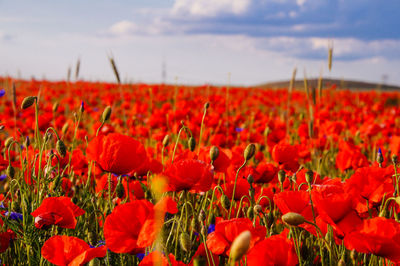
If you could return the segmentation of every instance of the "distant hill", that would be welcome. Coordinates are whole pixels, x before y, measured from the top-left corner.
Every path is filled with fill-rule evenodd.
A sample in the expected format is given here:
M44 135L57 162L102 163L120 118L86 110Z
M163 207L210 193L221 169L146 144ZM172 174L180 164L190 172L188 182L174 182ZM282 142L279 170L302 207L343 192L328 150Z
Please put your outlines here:
M400 86L391 85L365 82L359 81L348 80L330 79L323 79L323 87L329 87L336 83L337 88L357 90L369 90L373 89L392 90L400 90ZM267 88L285 88L289 87L290 79L286 81L271 82L262 84L254 87ZM318 79L308 79L307 81L309 87L318 87ZM304 80L296 80L294 85L295 89L299 89L304 88Z

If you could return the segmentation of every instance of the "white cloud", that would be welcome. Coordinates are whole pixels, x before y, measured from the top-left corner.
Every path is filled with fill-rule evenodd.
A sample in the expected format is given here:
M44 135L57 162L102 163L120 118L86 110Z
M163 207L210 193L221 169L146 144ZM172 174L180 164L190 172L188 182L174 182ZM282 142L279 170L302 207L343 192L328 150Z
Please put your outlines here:
M134 33L138 31L139 27L134 23L130 21L124 20L123 20L112 25L109 30L110 32L111 33L117 35L125 35Z
M240 15L245 13L248 9L251 3L251 0L176 0L173 7L172 12L173 15L189 15L197 17L214 17L223 14L227 14Z

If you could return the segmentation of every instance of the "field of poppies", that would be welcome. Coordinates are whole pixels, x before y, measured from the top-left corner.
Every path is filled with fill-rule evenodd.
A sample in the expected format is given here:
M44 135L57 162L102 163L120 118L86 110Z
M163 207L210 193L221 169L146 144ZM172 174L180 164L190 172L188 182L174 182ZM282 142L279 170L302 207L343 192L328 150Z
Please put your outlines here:
M396 92L370 91L351 91L328 85L319 88L271 89L201 86L162 85L25 80L2 77L0 81L0 257L2 265L194 265L395 265L400 262L400 174L397 169L400 150L400 94Z

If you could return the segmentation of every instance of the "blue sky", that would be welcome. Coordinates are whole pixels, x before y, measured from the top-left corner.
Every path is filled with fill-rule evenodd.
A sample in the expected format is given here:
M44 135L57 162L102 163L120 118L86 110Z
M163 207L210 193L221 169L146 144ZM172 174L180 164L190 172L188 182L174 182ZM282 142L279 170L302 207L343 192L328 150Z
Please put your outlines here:
M68 67L75 67L77 59L81 59L81 77L88 80L113 80L113 74L106 57L111 54L115 57L123 80L157 83L162 81L162 63L166 66L167 82L189 84L225 84L228 80L228 72L232 84L251 85L290 78L293 68L297 66L299 79L306 73L308 77L317 77L321 73L327 77L381 82L384 76L387 83L400 85L400 0L339 0L335 1L313 0L120 0L109 1L99 0L40 1L26 0L11 1L0 0L0 75L10 74L14 76L56 79L65 79ZM333 69L330 73L327 66L327 46L333 42L334 51Z

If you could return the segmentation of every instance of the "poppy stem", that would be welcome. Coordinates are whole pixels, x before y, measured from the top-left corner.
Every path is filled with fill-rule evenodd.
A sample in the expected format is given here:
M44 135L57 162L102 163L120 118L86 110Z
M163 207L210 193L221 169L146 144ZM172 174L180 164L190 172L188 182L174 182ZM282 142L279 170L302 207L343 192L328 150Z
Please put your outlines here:
M230 204L230 206L228 216L228 220L230 219L232 208L235 196L236 191L236 187L239 174L240 170L246 165L247 161L246 159L245 159L243 164L239 167L236 173L235 181L233 189L232 198Z
M198 150L197 155L199 155L200 151L200 149L202 137L204 125L204 122L207 111L207 107L204 107L204 110L201 123L200 132L199 139Z

